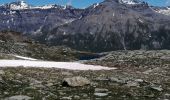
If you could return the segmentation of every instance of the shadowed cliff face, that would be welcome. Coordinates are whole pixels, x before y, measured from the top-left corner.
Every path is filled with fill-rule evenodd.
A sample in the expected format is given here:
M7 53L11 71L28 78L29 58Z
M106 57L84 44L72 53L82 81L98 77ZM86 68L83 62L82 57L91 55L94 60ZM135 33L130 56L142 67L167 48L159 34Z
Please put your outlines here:
M1 6L0 11L2 12L0 15L1 21L0 26L0 30L12 30L22 32L26 35L42 43L45 43L49 45L65 45L77 49L82 50L86 50L98 52L104 51L119 50L125 50L148 49L170 49L170 16L164 15L155 11L153 7L148 6L148 4L143 2L136 2L138 1L127 3L120 0L106 0L98 4L95 4L83 10L77 9L70 7L63 8L58 6L54 8L46 9L34 9L12 10L8 9Z

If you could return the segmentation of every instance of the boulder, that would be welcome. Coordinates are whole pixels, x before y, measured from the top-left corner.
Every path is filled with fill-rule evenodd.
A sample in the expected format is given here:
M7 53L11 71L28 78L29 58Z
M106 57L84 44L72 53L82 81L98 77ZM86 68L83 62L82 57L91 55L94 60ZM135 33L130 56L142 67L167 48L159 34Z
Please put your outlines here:
M65 78L64 79L62 83L63 86L68 86L75 87L80 86L89 85L90 83L91 82L87 79L82 77L77 76L79 77Z

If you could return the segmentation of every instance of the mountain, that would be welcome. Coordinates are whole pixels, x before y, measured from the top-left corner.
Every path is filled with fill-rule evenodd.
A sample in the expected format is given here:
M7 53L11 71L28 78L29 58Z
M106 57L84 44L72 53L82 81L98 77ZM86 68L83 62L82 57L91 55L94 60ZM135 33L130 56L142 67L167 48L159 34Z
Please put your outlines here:
M0 30L11 30L19 32L21 32L26 35L29 36L36 37L36 36L40 37L55 27L68 23L80 17L81 15L82 10L81 9L77 9L70 6L65 6L55 5L36 6L32 6L23 1L17 1L19 2L14 2L6 4L0 6Z
M170 17L156 12L146 3L129 4L125 3L122 4L119 0L105 0L105 1L101 3L96 7L91 6L84 11L83 13L83 17L68 24L56 27L53 31L49 32L52 33L48 35L48 43L54 45L67 45L74 48L82 50L90 50L99 52L102 51L121 50L152 49L170 49Z
M70 6L65 7L56 5L52 5L37 7L26 4L20 3L21 5L29 5L21 8L23 9L11 9L7 6L1 6L0 9L0 19L2 19L0 25L0 30L12 30L24 33L24 35L28 36L32 38L41 43L45 43L49 45L65 45L71 47L75 49L92 51L97 52L116 50L125 50L148 49L170 49L170 16L164 13L160 12L163 8L159 8L147 5L147 3L136 0L105 0L105 1L90 6L90 7L83 9L77 9Z

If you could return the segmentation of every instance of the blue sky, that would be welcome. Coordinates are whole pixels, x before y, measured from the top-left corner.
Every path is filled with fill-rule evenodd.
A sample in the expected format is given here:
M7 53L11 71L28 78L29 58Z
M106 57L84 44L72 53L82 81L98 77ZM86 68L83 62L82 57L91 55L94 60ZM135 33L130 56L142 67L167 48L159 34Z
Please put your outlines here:
M59 4L61 5L72 4L74 7L83 8L87 7L92 4L95 3L103 1L104 0L24 0L27 2L32 5L39 5L54 4ZM170 0L144 0L147 1L150 5L163 6L170 6ZM0 4L2 4L10 2L16 1L18 0L0 0Z

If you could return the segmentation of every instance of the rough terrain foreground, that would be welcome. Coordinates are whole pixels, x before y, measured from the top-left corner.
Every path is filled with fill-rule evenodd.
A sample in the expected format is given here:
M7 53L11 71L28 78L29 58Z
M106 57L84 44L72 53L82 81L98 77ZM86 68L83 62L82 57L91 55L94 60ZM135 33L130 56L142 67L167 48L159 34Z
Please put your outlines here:
M108 52L106 56L97 59L86 61L82 61L85 63L101 65L112 67L116 67L118 69L114 70L85 71L69 70L50 68L29 68L19 67L15 68L5 67L0 69L0 98L3 99L9 100L17 98L21 98L27 100L169 100L170 98L170 51L164 50L159 51L122 51Z

